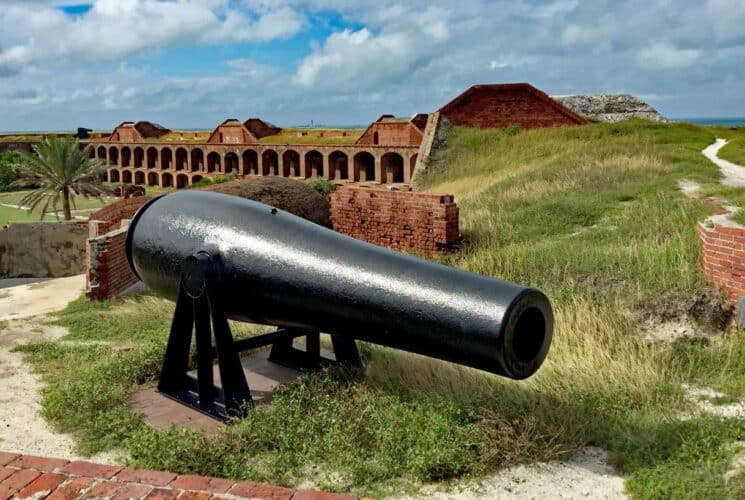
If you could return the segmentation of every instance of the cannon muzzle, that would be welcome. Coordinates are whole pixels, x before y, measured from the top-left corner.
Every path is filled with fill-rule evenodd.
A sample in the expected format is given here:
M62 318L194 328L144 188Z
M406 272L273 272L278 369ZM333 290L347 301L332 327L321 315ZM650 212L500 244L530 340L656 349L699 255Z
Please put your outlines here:
M541 366L552 340L553 314L548 298L538 290L449 267L356 240L267 205L227 195L196 191L181 191L152 200L139 211L130 224L127 242L127 257L134 272L150 288L172 300L178 299L186 261L196 255L208 255L216 268L216 288L225 316L234 319L289 328L320 331L438 358L515 379L525 379Z

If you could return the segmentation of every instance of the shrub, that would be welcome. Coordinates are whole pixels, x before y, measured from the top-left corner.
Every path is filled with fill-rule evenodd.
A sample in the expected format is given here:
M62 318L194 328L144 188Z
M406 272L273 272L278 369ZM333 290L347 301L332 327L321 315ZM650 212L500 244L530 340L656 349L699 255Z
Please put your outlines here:
M335 185L331 183L328 179L324 178L315 178L307 181L307 186L319 192L323 197L327 196L332 193L335 189Z
M513 124L504 129L504 134L508 136L514 136L519 134L521 130L521 128L517 125Z
M21 155L16 151L10 150L0 155L0 191L9 191L15 189L11 184L15 181L20 178L20 175L17 167L21 160Z

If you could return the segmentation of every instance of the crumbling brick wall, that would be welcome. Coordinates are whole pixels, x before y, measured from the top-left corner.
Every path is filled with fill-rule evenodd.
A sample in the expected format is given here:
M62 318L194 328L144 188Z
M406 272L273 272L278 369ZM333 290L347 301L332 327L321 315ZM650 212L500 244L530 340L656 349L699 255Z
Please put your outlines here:
M89 221L101 221L95 235L105 234L115 228L119 228L122 220L132 218L139 208L152 198L144 196L138 196L124 199L120 201L106 206L100 210L90 215Z
M460 240L459 227L459 211L452 195L381 190L350 186L345 186L337 189L330 197L330 210L333 229L349 236L378 245L401 251L411 251L428 256L432 256L448 252Z
M127 227L126 227L98 236L93 237L88 240L87 257L87 289L86 294L90 299L105 300L117 296L133 285L137 283L138 279L130 269L126 256L125 247L127 232Z
M703 244L703 261L705 276L710 283L726 292L732 302L735 303L739 297L745 297L745 228L725 226L717 224L712 228L699 224L697 229Z

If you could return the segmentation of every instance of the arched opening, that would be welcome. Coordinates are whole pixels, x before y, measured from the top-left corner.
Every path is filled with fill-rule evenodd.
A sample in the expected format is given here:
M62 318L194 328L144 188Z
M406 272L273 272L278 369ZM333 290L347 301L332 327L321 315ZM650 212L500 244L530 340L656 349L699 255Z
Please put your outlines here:
M207 172L211 173L216 171L221 172L221 158L218 152L210 152L207 157Z
M283 171L282 175L285 177L301 177L300 160L300 156L298 152L293 150L286 150L283 155Z
M250 149L244 151L242 155L242 171L241 171L243 175L258 175L258 156L256 151Z
M195 184L202 180L202 176L198 175L193 175L191 178L191 183L194 184Z
M120 176L119 171L115 169L111 169L110 171L109 169L109 177L108 181L112 183L116 183L120 182Z
M323 157L321 153L317 151L313 150L306 153L305 158L305 178L316 177L321 177L324 175L323 168Z
M413 176L413 175L416 165L418 157L418 154L414 154L410 159L409 174L409 178L410 180Z
M171 169L173 160L173 154L171 148L163 148L161 151L161 169L166 170Z
M188 154L185 148L181 147L176 149L175 158L175 166L176 170L182 170L186 169L187 165L188 158Z
M176 178L176 187L180 189L186 187L189 183L189 179L187 175L185 174L178 174Z
M134 184L138 185L142 185L145 184L145 173L142 171L136 171L134 174Z
M237 154L232 152L230 152L225 155L225 170L224 168L225 173L229 174L233 173L238 174L239 172L239 158Z
M114 165L118 165L118 149L115 147L111 147L109 150L109 154L110 164Z
M372 181L375 177L374 168L375 170L375 158L371 153L363 151L364 152L357 153L354 157L354 181L359 182Z
M204 165L204 152L200 149L196 148L191 151L191 171L194 172L199 171L203 171Z
M121 148L121 166L124 167L129 167L131 163L131 151L129 147L125 146Z
M136 168L140 168L143 166L144 152L142 148L137 146L134 150L134 167Z
M91 147L90 146L88 153L88 157L91 159L95 159L96 157L96 152L95 148Z
M329 173L328 175L329 179L342 180L349 180L348 157L345 153L338 151L334 151L329 157Z
M97 155L99 159L107 159L107 152L106 147L102 146L100 146L97 151Z
M379 134L376 130L373 135L373 143L374 145L378 145L379 143Z
M132 182L132 175L130 171L124 170L126 171L122 171L122 182L126 184L131 184Z
M155 172L148 172L147 177L147 185L150 186L158 186L159 181L158 178L158 174Z
M158 160L158 152L155 147L151 147L147 149L146 156L147 169L152 169L157 168Z
M276 151L272 150L266 150L262 155L262 175L268 176L269 175L278 175L278 155Z
M173 185L173 178L172 174L168 173L165 173L161 174L161 187L172 187Z
M404 180L404 162L402 156L397 153L390 152L382 156L381 163L382 170L381 175L381 183L402 183Z

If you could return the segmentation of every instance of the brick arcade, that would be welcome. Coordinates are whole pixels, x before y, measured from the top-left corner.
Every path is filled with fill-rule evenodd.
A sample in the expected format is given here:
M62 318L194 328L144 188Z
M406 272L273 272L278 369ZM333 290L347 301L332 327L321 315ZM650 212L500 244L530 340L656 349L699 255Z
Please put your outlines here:
M413 177L425 131L434 114L417 114L410 118L398 118L392 115L383 115L374 122L356 139L324 136L324 131L316 131L313 143L302 141L308 133L299 132L296 141L281 135L282 129L258 118L251 118L243 122L233 119L225 120L208 135L191 132L176 132L147 121L121 123L108 137L92 140L91 157L108 161L107 181L140 185L181 188L205 178L213 178L229 174L241 176L280 176L299 179L324 177L338 184L357 183L372 185L396 184L406 188ZM504 128L512 125L527 128L579 125L587 122L583 118L528 84L475 85L436 112L456 126L484 128Z

